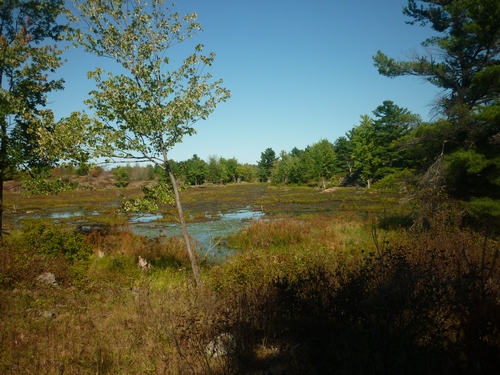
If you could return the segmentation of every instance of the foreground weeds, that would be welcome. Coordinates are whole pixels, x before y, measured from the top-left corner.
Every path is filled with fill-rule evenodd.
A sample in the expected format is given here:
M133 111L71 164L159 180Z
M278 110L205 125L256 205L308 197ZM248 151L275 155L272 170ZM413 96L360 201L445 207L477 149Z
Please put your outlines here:
M6 238L2 244L0 302L0 373L9 374L350 374L493 374L500 366L500 277L498 242L463 227L463 213L451 204L419 217L400 216L362 219L351 213L275 217L272 221L259 220L227 240L241 252L222 265L203 264L203 287L194 288L182 241L176 237L164 242L152 241L133 235L124 227L82 235L67 227L36 223ZM36 280L44 272L54 273L58 283L48 285ZM148 260L150 270L141 270L137 263L139 256Z
M245 256L232 260L218 271L214 284L222 297L229 298L234 325L231 331L240 336L242 352L239 358L254 365L267 360L258 356L263 347L274 349L271 362L285 373L317 373L376 374L380 373L417 374L494 374L500 363L500 269L498 265L498 243L460 227L460 213L449 208L426 219L426 230L417 225L402 234L384 233L384 241L373 242L373 249L366 248L362 259L350 256L348 250L340 253L321 236L310 234L328 226L306 221L277 221L260 230L261 222L239 234L249 251ZM338 248L343 248L341 235L335 243ZM288 240L289 246L280 246Z

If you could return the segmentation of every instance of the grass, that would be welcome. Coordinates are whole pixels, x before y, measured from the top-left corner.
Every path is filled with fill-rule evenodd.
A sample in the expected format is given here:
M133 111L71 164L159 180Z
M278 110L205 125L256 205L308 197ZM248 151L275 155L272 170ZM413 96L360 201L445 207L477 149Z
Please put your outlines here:
M318 189L307 187L295 186L283 188L270 186L266 184L229 184L224 186L190 187L181 192L185 212L190 212L200 220L204 220L202 213L215 213L246 208L257 209L263 209L269 215L293 214L346 211L362 211L367 207L369 211L379 208L397 207L403 195L397 193L383 192L374 193L365 189L341 188L329 193L323 193ZM140 188L128 188L120 189L111 189L71 191L49 196L23 196L20 192L14 191L5 192L5 222L12 221L15 216L21 214L25 215L27 211L41 211L66 209L73 210L103 211L108 213L117 212L123 197L133 196L140 193ZM161 207L162 211L176 215L176 207Z
M205 213L248 207L264 208L267 216L228 238L227 243L239 250L238 255L219 265L201 262L203 287L195 288L182 238L159 242L132 234L124 223L110 215L108 230L80 234L64 223L32 222L21 229L13 229L0 246L0 374L321 374L325 373L362 374L396 373L401 374L491 374L500 366L500 296L499 242L465 228L461 206L444 201L419 216L398 203L398 195L345 188L326 194L311 188L270 188L265 185L240 184L223 187L192 188L182 192L192 220L203 220ZM220 334L235 338L228 355L212 358L205 349ZM58 286L39 283L36 278L45 271L56 274ZM148 259L152 269L143 272L137 265L138 256ZM73 196L65 204L82 205L88 198L84 196ZM111 198L101 204L112 206Z

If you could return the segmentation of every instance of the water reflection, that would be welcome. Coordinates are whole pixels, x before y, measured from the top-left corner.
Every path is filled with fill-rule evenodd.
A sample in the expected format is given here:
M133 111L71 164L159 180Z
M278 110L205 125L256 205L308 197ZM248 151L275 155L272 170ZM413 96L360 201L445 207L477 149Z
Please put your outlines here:
M248 225L248 221L257 220L266 214L261 211L253 211L249 209L245 209L234 212L220 213L220 220L215 220L190 223L187 224L189 234L196 240L198 254L212 258L223 258L229 254L229 249L222 244L220 239L238 231ZM131 226L134 233L142 235L151 238L161 237L166 238L182 235L180 223L163 223L157 220L161 219L161 215L139 215L131 221Z
M130 219L131 223L148 223L153 222L157 220L161 219L164 217L160 214L139 214L141 215L136 215L134 216Z
M189 223L187 225L189 234L195 239L198 253L202 256L221 259L228 255L230 251L221 240L249 225L249 221L257 220L263 217L265 213L261 211L253 211L248 207L237 211L221 212L216 215L205 214L205 217L211 220ZM152 214L139 214L130 216L130 227L134 233L150 238L158 238L167 239L173 236L182 236L181 228L179 223L168 223L162 222L163 216L160 214ZM95 228L87 223L86 217L99 215L99 211L73 210L64 211L22 214L16 218L18 223L20 219L27 218L39 219L42 218L49 218L57 222L61 221L70 222L80 226L78 228L84 231L88 228ZM99 228L99 223L94 226Z

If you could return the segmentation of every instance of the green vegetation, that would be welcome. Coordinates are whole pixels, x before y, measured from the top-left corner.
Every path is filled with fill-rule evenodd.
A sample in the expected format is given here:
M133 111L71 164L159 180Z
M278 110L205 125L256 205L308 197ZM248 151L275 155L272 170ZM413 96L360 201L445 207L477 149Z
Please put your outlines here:
M51 80L47 74L56 71L63 63L61 58L62 50L53 45L42 45L49 40L56 41L62 39L67 27L58 23L65 13L64 0L35 1L5 0L0 6L0 94L1 98L0 105L0 238L2 234L3 200L3 184L9 173L20 168L39 172L54 166L56 159L42 157L38 152L38 142L36 134L39 128L53 128L53 111L45 109L48 92L63 89L63 79Z
M422 128L417 127L413 134L413 149L418 152L425 148L425 152L433 156L435 163L431 160L420 166L432 171L434 184L443 186L444 190L460 199L470 201L488 197L494 207L498 198L500 169L498 147L498 138L500 131L499 82L500 27L496 20L500 15L500 4L494 0L483 0L479 1L463 0L440 2L429 0L416 1L410 0L403 12L411 18L410 24L430 25L439 35L430 38L422 43L426 50L424 54L416 53L410 61L396 61L379 51L374 57L375 65L381 74L390 77L413 75L423 77L436 86L444 90L438 105L443 118ZM486 209L491 213L495 209Z
M268 215L226 239L238 253L221 265L200 262L203 287L194 286L182 237L150 240L130 233L125 222L105 221L82 234L63 224L30 220L3 239L0 255L1 347L0 373L114 373L221 374L269 372L288 373L386 373L421 374L492 373L499 364L498 350L500 274L498 242L463 226L468 219L462 204L446 199L421 202L418 206L401 203L405 195L365 189L341 188L329 193L306 187L278 188L259 183L185 189L184 193L190 212L202 212L212 207L240 208L247 204L264 207ZM221 334L231 335L234 344L227 355L213 357L207 353L207 345ZM45 284L37 279L47 272L53 273L57 284ZM150 265L143 271L137 264L142 257ZM32 198L9 192L9 200L16 195L27 201ZM114 204L119 207L119 197L114 197Z
M193 273L197 284L201 283L195 256L187 230L176 179L169 164L169 151L185 137L195 133L194 123L207 118L215 109L218 104L230 99L230 92L222 86L222 80L214 80L211 74L203 71L214 63L215 53L202 54L203 45L199 44L173 69L169 56L173 47L193 37L202 29L195 12L183 16L165 7L163 0L152 0L149 4L105 1L75 1L79 20L87 25L86 29L74 29L74 38L86 52L110 58L123 73L118 74L98 68L87 74L96 82L96 89L92 91L86 103L91 110L95 111L95 117L85 129L90 135L95 157L126 160L134 159L148 162L165 171L169 178L171 189L166 189L161 185L156 188L147 188L147 192L163 190L163 193L145 194L142 203L131 205L133 209L146 208L159 203L168 204L174 198L185 241L186 248L191 260ZM82 123L88 117L84 114L74 114L75 122ZM128 184L124 174L120 173L119 185L124 187Z
M87 51L114 59L123 74L105 74L101 68L89 74L97 81L88 103L96 118L77 112L55 124L50 110L41 110L47 92L61 88L62 81L49 81L45 73L60 67L60 50L38 46L50 38L60 39L66 28L55 21L66 12L61 1L8 1L1 3L0 78L8 81L0 106L0 228L7 231L0 243L0 372L4 374L40 373L101 374L327 374L492 374L500 368L500 302L499 229L500 207L499 102L500 4L497 0L409 1L403 11L415 24L429 25L439 34L422 43L431 52L400 62L379 52L373 57L376 68L387 77L419 75L443 90L436 121L423 123L419 116L386 100L344 135L332 143L325 138L305 148L279 152L267 147L256 166L213 155L204 161L195 154L187 161L170 161L167 153L187 135L195 134L194 123L205 118L231 94L197 66L211 66L215 54L202 55L202 44L173 71L163 52L201 30L195 12L182 17L153 0L154 12L139 1L128 9L123 1L76 1L88 30L72 29L72 35ZM258 209L267 215L223 240L235 253L220 265L198 255L187 231L183 209L192 221L207 220L206 214L243 208ZM133 234L124 213L155 210L182 222L183 237L149 239ZM20 217L51 210L95 210L98 216L78 218L85 225L71 226L64 218L54 222ZM109 171L89 163L94 157L150 162L146 166L122 164Z

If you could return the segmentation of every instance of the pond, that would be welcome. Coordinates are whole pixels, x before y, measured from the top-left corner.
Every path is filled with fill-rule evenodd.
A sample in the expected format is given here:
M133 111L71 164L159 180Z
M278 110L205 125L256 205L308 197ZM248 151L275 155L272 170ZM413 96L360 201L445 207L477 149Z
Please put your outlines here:
M197 250L202 257L215 258L224 258L231 252L224 244L223 240L229 235L237 232L247 226L251 221L260 219L266 214L261 211L254 211L247 208L241 210L224 213L219 213L219 219L198 222L188 223L187 226L190 236L196 240ZM145 215L137 215L131 219L131 227L134 233L142 235L151 238L159 237L166 238L182 235L180 223L167 223L161 222L162 215L156 214L147 214Z
M187 225L190 236L196 240L196 248L200 256L212 259L222 259L231 254L231 250L224 246L224 240L231 234L235 233L247 226L251 221L260 219L266 214L262 211L256 210L251 210L249 206L245 208L236 211L220 212L214 216L205 213L205 220L198 222L187 223ZM182 234L180 223L164 222L161 214L151 214L143 214L131 215L130 222L130 227L135 234L142 235L148 238L154 238L167 239L173 236L181 236ZM48 218L54 220L54 222L63 222L78 225L83 229L92 227L87 224L86 217L99 215L99 211L72 210L64 211L36 213L25 214L18 216L16 222L26 218L37 219Z

